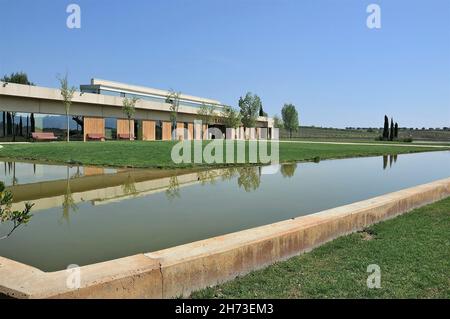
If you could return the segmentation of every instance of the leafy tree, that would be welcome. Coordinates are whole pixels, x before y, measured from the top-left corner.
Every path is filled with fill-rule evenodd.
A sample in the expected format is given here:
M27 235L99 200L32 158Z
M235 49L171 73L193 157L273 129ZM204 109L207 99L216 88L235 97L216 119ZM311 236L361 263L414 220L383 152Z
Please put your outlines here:
M298 129L299 124L298 117L298 113L294 105L292 104L285 104L282 109L281 114L282 112L282 117L285 129L289 130L289 135L291 139L292 137L292 131L297 131Z
M389 138L389 120L387 116L388 115L385 115L384 120L383 137L384 140L388 140Z
M222 115L224 122L224 124L226 128L231 128L235 129L238 128L241 123L242 117L239 111L229 106L226 106L223 108Z
M75 87L69 87L68 80L68 74L66 73L64 77L58 77L58 79L60 83L60 89L63 100L63 104L64 104L67 122L67 142L71 141L70 140L70 128L69 115L70 109L72 102L73 96L76 89Z
M139 99L137 97L133 97L131 98L124 98L122 104L122 110L124 114L127 118L128 119L129 133L129 140L133 140L133 135L131 129L131 120L135 113L136 112L135 107L136 104Z
M283 128L284 126L282 119L280 119L278 115L274 115L273 119L274 121L274 127L277 128Z
M4 77L0 79L0 81L12 83L27 85L33 85L34 87L34 83L29 81L28 78L27 74L23 72L18 72L14 73L11 73L11 75L4 75Z
M32 216L31 211L34 204L30 203L25 203L25 209L21 211L15 211L11 210L13 198L12 193L8 190L6 190L4 183L0 181L0 223L8 222L12 222L13 226L11 230L5 235L0 238L0 240L8 238L19 226L28 223Z
M242 123L245 128L249 128L255 126L258 115L262 107L262 103L260 98L256 95L249 92L247 92L244 98L240 97L238 104L240 109L240 113L242 117Z

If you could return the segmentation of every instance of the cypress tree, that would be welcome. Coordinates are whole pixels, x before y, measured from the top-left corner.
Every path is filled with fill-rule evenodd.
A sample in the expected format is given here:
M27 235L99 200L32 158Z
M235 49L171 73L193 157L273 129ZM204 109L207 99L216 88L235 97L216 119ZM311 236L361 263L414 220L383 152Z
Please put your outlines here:
M389 137L390 141L393 141L394 137L394 125L393 118L391 118L391 122L390 133Z
M23 123L22 116L20 116L19 123L19 132L20 136L23 136Z
M398 128L398 124L396 121L394 129L394 137L397 138L398 138L398 132L399 126Z
M387 116L385 114L384 121L383 138L384 140L388 140L389 138L389 121Z
M35 122L34 113L31 113L30 119L31 127L31 133L35 132Z
M5 112L1 112L3 113L3 136L6 136L6 116Z
M11 115L8 111L7 113L7 117L6 121L7 125L6 132L8 136L12 134L11 123L12 122L11 119Z

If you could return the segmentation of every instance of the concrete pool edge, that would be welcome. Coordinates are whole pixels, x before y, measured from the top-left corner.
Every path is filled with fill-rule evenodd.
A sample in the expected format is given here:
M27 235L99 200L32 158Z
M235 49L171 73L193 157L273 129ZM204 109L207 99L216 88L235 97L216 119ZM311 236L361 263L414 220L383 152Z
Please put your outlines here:
M393 217L450 196L450 178L440 180L309 215L211 238L150 253L140 254L86 266L80 268L81 282L80 289L70 289L67 284L69 273L65 270L48 273L0 256L0 294L16 298L168 298L188 295L193 291L233 279L238 276L305 252L336 238L362 229L373 224Z

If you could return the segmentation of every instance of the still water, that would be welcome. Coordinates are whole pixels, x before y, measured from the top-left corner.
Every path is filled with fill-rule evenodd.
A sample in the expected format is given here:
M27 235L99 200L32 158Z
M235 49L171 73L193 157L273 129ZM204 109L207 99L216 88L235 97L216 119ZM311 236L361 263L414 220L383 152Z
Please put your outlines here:
M70 264L84 265L139 253L144 253L312 213L440 179L450 177L450 151L323 161L319 163L302 163L281 165L275 174L265 174L275 167L261 167L221 169L175 175L174 171L167 173L162 171L106 169L89 167L71 167L25 163L0 162L0 178L14 195L13 209L22 209L26 201L34 203L33 216L28 224L19 227L8 237L0 241L0 255L48 271L65 269ZM0 237L8 233L12 226L9 222L0 225Z

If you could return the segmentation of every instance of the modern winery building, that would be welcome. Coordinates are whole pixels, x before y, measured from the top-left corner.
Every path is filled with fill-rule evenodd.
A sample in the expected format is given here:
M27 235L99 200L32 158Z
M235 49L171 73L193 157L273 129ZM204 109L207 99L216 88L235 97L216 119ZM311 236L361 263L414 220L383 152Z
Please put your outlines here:
M224 106L219 101L183 94L179 95L179 105L176 122L172 123L170 116L170 104L166 101L171 92L156 89L97 79L92 79L90 84L80 85L80 91L75 92L70 110L70 134L72 140L89 140L91 136L101 136L108 140L113 140L131 134L135 139L144 140L207 139L215 138L260 139L271 138L273 123L273 119L266 117L258 117L255 128L239 128L227 134L221 118L222 111ZM9 140L14 135L17 140L29 139L32 132L52 132L62 141L66 133L66 121L65 112L60 89L0 82L0 137L4 140ZM123 98L137 97L136 111L130 126L128 121L122 110ZM213 123L199 123L200 118L198 111L204 105L213 106L216 115Z

